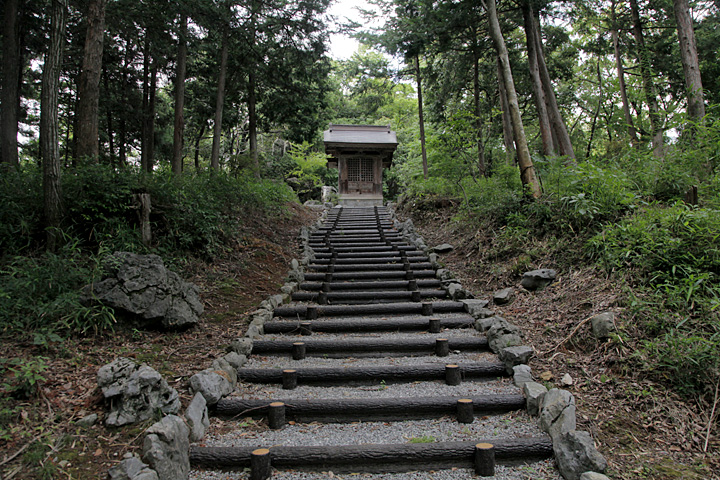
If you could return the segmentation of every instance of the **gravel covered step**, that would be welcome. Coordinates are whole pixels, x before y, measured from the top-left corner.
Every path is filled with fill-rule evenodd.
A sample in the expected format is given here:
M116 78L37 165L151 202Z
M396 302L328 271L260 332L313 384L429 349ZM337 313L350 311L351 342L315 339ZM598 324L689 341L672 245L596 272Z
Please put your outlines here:
M323 305L313 306L301 305L278 307L274 310L274 317L308 318L347 315L351 316L366 315L407 314L407 313L429 315L436 313L463 312L464 306L463 302L440 301L436 302L408 302L385 304L368 304L348 306L338 305Z
M285 385L289 377L294 377L295 384L303 383L308 384L336 384L340 382L367 383L398 383L428 380L447 380L449 369L459 378L471 379L494 378L508 375L503 363L497 362L469 362L458 365L430 364L406 365L367 365L361 366L296 368L283 370L279 368L237 368L238 379L246 382L257 383L281 383ZM456 368L450 369L451 365Z
M331 281L338 280L359 280L382 279L403 279L410 280L409 276L416 279L423 278L435 278L435 270L412 270L408 272L403 270L387 271L369 271L347 272L338 272L332 273ZM304 279L310 281L320 281L327 280L327 273L316 273L310 272L304 274Z
M286 340L257 340L253 341L252 355L282 354L292 354L294 345L302 342L306 356L321 355L331 353L381 352L396 353L420 352L431 354L435 352L438 344L437 338L411 337L394 338L349 338L320 339L308 338L301 341L296 339ZM476 351L488 351L488 343L486 337L465 337L455 338L449 337L445 339L449 350Z
M364 258L336 258L333 263L330 258L320 259L316 258L315 263L319 265L326 265L332 263L336 265L353 264L357 265L362 264L383 263L381 264L404 262L402 256L399 255L395 256L378 257ZM428 257L424 256L409 256L407 259L409 263L428 263Z
M300 290L311 291L321 290L324 285L331 291L360 290L372 290L376 289L389 290L407 290L411 288L411 281L407 280L385 281L379 280L366 282L361 281L333 282L304 282L299 285ZM442 285L441 281L436 279L421 279L416 281L415 286L419 288L428 289L439 289Z
M245 416L258 417L267 417L270 403L277 402L284 404L286 417L288 421L307 422L317 421L328 422L356 422L423 418L457 414L459 400L470 400L473 413L477 416L525 409L525 397L519 394L513 395L504 394L461 397L457 396L422 397L365 398L281 399L272 400L262 399L245 399L234 397L227 397L220 400L213 410L216 416L237 418Z
M475 447L477 443L491 443L495 448L495 458L498 463L507 463L552 457L552 442L549 437L534 437L529 438L485 440L462 442L451 442L318 446L274 446L270 448L271 463L274 468L281 469L331 470L339 472L391 472L458 467L468 468L474 465ZM233 467L249 467L251 453L258 447L191 447L190 459L192 466Z
M340 304L345 303L363 303L396 302L412 300L417 295L418 299L427 298L436 298L441 299L447 297L447 291L443 289L435 290L418 290L417 293L410 291L375 291L329 292L325 293L311 292L297 292L292 295L292 301L308 301L312 302Z
M316 332L330 333L355 332L400 331L425 331L430 329L432 319L428 317L404 316L406 317L349 318L315 320L306 322L294 321L269 321L264 324L264 330L266 334L298 334ZM472 328L475 322L475 318L465 315L439 316L439 329Z
M334 264L334 272L355 272L359 271L394 270L402 270L407 267L402 263L369 263L367 264ZM411 270L428 270L434 267L428 262L414 262L410 264ZM307 267L318 272L324 272L328 271L329 266L321 264L311 264Z
M335 247L331 248L326 246L314 248L312 249L317 253L331 253L331 250L340 253L356 253L379 252L387 252L403 250L406 251L416 251L416 247L403 243L396 242L389 245L352 246Z
M347 259L352 259L356 258L361 259L365 259L396 255L400 255L400 253L396 251L391 250L389 251L351 253L343 252L335 253L335 257L338 259L342 258ZM408 257L426 257L427 259L425 252L418 250L404 250L404 254ZM334 256L330 253L320 253L315 250L315 259L328 259Z

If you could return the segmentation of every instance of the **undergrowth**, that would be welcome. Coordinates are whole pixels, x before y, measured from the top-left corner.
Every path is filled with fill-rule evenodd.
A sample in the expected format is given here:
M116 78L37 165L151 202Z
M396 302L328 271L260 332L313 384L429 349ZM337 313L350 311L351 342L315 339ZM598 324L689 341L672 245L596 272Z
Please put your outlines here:
M647 375L666 382L688 397L710 397L720 376L720 264L720 177L717 173L720 122L716 121L700 132L692 145L672 145L663 158L656 158L649 152L630 148L614 158L594 158L571 165L563 159L534 159L544 190L543 198L531 202L523 192L517 168L506 164L496 165L490 177L458 176L456 169L426 181L416 177L406 188L400 202L418 209L432 209L442 204L443 197L458 206L458 220L492 233L482 237L479 254L484 264L511 259L518 266L511 273L517 275L536 266L534 260L541 257L561 270L584 264L596 264L627 286L626 317L634 322L636 352L631 361ZM690 206L681 201L691 185L698 185L700 206Z
M30 337L35 344L43 346L68 333L95 333L113 328L115 321L113 311L105 307L84 305L80 300L80 289L101 275L101 260L106 254L118 251L160 254L172 267L180 266L187 257L210 259L232 248L247 219L278 216L285 212L287 202L297 201L297 197L284 183L233 177L224 173L212 172L177 177L163 171L150 175L130 170L118 172L107 166L93 165L66 170L62 177L62 199L65 215L61 229L62 245L56 252L43 251L42 206L42 183L39 168L27 165L21 172L3 172L0 182L0 203L8 207L0 211L0 331ZM138 210L135 198L137 193L150 193L152 205L151 222L152 244L147 246L141 243Z

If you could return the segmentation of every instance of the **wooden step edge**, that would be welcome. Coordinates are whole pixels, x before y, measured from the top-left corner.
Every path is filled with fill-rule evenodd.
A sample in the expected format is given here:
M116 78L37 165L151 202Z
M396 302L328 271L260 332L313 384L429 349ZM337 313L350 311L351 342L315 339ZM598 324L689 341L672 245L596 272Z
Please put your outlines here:
M270 458L273 467L277 469L296 469L316 471L331 470L335 472L362 472L383 473L446 468L472 468L474 464L476 445L480 443L489 443L494 446L495 460L499 463L511 464L520 461L524 462L551 458L553 454L552 442L549 436L528 438L498 438L461 442L448 442L393 444L375 444L328 446L264 446L270 449ZM233 468L250 466L251 453L259 447L220 447L192 446L190 450L190 462L194 467Z

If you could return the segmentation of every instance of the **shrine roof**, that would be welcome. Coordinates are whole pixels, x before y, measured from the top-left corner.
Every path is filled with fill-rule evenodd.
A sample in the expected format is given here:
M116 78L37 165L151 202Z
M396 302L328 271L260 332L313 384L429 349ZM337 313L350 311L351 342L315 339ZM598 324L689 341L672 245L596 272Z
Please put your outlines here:
M394 149L397 145L397 137L396 132L392 131L389 125L338 125L330 124L329 129L324 132L324 144L335 146L353 146L362 145L366 146L375 145L380 148L389 148Z

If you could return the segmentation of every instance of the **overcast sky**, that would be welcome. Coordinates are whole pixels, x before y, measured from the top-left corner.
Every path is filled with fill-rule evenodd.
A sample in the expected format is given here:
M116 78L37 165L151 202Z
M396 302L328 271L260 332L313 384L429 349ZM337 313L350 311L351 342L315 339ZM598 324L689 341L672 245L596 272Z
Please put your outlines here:
M355 7L370 8L365 0L336 0L331 6L329 10L330 14L336 17L339 22L343 22L346 17L361 23L361 17ZM334 34L330 36L330 54L333 59L346 59L352 56L357 50L359 45L357 41L345 35Z

